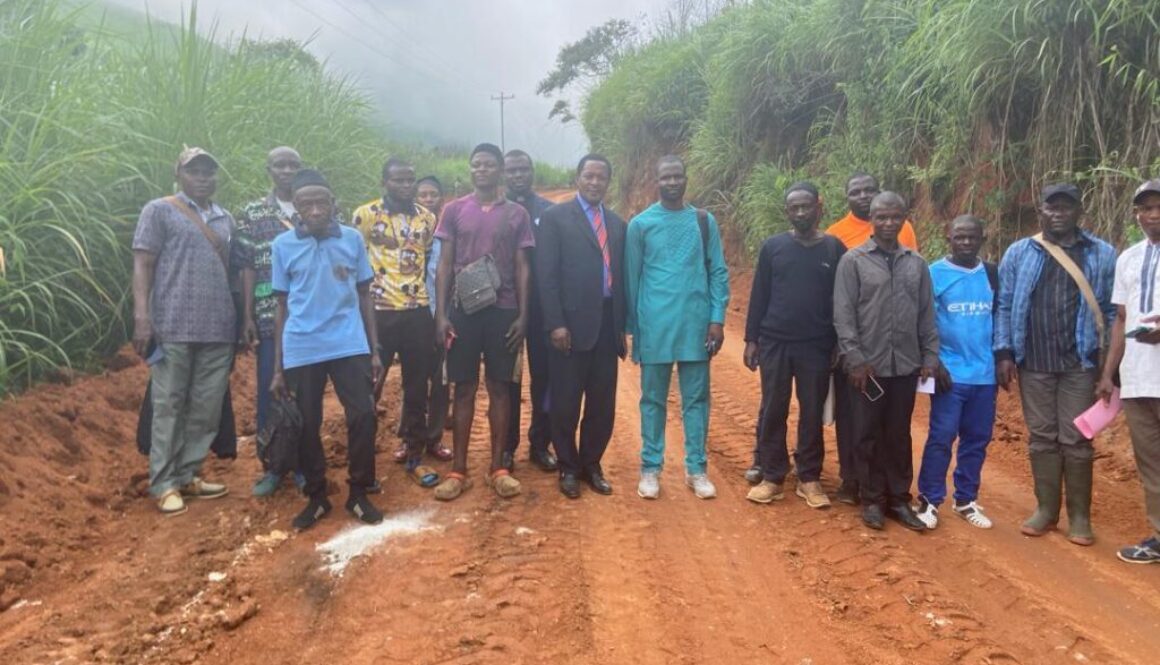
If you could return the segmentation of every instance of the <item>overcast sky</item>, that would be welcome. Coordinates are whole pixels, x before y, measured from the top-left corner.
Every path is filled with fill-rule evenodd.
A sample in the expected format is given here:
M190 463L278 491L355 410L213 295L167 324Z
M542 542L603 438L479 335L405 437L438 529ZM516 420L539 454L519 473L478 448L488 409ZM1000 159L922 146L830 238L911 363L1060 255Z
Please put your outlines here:
M199 0L199 23L217 20L220 32L275 38L313 39L308 50L338 71L353 75L369 93L392 126L467 145L482 141L500 142L499 108L489 97L503 92L516 97L506 103L506 147L523 147L535 157L559 164L571 164L587 147L587 139L578 125L564 126L546 116L554 101L534 95L535 86L553 66L560 46L578 39L591 27L612 18L647 20L671 4L668 0ZM187 3L176 0L104 0L117 5L147 11L163 20L179 22Z

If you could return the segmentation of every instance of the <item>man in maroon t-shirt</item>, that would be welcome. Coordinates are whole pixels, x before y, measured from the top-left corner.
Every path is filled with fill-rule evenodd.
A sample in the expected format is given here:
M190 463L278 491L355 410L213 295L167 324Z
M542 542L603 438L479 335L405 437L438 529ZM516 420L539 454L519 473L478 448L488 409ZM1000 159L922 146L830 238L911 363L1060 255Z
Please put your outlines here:
M443 243L436 275L436 342L447 346L446 372L448 381L454 384L453 470L435 490L436 499L453 500L468 488L466 458L478 384L480 357L484 360L488 398L492 457L488 481L498 495L506 499L520 494L520 484L501 463L509 424L509 387L519 372L518 355L526 332L530 279L529 250L535 246L530 217L521 205L506 200L500 190L503 162L502 150L486 142L474 148L469 161L474 192L445 206L435 237ZM494 304L472 314L465 313L453 299L455 275L477 260L490 254L500 278Z

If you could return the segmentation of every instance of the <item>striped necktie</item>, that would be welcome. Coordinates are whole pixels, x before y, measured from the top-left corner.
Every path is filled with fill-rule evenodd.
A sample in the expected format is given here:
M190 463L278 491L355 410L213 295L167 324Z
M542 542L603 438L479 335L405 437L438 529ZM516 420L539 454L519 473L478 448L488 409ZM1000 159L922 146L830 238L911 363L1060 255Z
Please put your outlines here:
M593 218L592 222L597 239L603 255L605 291L611 294L612 282L612 276L610 262L610 252L607 241L607 232L602 215L601 208L598 206L593 209Z

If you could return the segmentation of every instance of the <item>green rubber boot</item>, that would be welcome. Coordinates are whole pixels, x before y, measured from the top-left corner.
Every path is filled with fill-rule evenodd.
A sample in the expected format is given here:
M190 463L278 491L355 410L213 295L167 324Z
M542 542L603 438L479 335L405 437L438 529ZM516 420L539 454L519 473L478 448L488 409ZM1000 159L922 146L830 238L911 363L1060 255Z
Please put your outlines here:
M1024 535L1036 537L1042 536L1055 528L1059 519L1062 495L1063 469L1063 458L1059 452L1051 451L1031 451L1030 459L1037 502L1037 508L1034 514L1023 523L1021 531Z
M1093 459L1075 459L1064 457L1064 477L1066 489L1066 505L1068 516L1068 541L1081 546L1092 546L1095 540L1091 525L1091 508L1093 477Z

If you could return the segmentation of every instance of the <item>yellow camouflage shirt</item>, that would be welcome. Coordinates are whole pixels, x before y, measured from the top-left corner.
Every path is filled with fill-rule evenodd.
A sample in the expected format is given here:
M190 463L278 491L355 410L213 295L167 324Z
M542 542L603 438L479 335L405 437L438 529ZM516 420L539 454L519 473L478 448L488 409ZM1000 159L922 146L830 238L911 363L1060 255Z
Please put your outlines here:
M359 207L354 213L352 224L363 236L374 275L371 292L374 297L376 310L405 310L428 306L429 300L425 282L427 262L432 246L436 222L435 215L415 203L412 210L390 210L382 198Z

